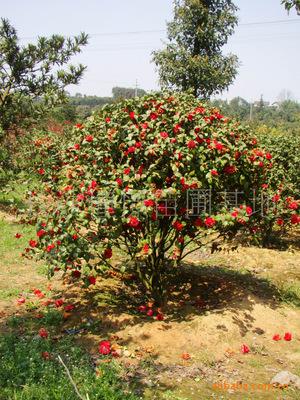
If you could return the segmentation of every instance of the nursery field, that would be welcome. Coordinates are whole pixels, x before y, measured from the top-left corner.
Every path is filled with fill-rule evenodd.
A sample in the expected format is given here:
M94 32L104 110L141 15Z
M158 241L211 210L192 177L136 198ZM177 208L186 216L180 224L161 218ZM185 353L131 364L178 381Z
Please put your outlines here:
M57 360L60 355L71 374L82 398L120 398L187 399L231 398L242 399L299 399L299 391L293 382L286 389L271 388L270 381L279 371L287 371L300 376L300 286L299 279L300 261L299 234L292 234L287 239L290 245L283 250L257 248L243 245L233 252L224 251L217 254L195 253L184 263L171 283L169 301L165 309L154 309L146 292L138 283L134 273L120 274L119 269L125 257L115 251L112 267L103 278L99 277L94 285L87 287L73 279L61 279L60 274L48 281L44 263L22 258L21 254L31 236L33 227L18 224L19 219L3 207L0 215L1 233L0 285L1 351L1 399L34 399L39 397L32 386L40 384L50 398L75 398L75 390L64 369ZM65 397L59 397L61 382L57 382L58 395L45 379L51 363L64 378ZM21 344L28 347L28 354L21 346L21 358L15 354L6 359L5 351L12 343L11 353ZM109 354L101 354L100 346L108 342L111 350ZM12 373L23 375L24 381L15 382ZM44 330L49 337L42 339L40 335ZM105 385L106 379L113 389L109 391ZM36 367L40 375L29 371ZM22 235L19 239L13 236L17 232Z

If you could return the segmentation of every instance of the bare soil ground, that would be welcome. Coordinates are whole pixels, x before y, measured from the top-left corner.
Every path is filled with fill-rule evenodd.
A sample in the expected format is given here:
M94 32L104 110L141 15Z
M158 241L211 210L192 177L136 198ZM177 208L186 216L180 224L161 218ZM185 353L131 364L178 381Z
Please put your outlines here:
M299 237L294 237L292 246L283 251L240 246L237 251L212 254L194 253L183 265L171 285L168 307L163 310L154 310L154 316L149 317L137 310L140 305L147 305L150 299L132 274L121 275L112 270L103 278L98 277L95 285L85 288L79 283L69 278L62 280L60 274L48 282L43 264L7 254L0 261L0 333L27 334L43 328L50 332L51 341L69 334L64 329L85 328L72 336L75 343L82 346L92 355L95 365L100 365L104 357L99 354L100 343L104 340L109 340L121 357L107 356L107 361L120 363L123 367L121 379L135 382L137 390L144 394L145 398L184 399L234 398L240 399L298 399L300 391L292 386L284 391L265 387L276 373L285 370L300 375L300 250L297 246ZM55 301L59 299L75 307L58 325L49 326L43 317L45 300ZM11 223L16 224L15 217L2 212L0 217ZM35 288L41 290L45 297L39 299L33 292ZM242 354L241 345L247 345L249 353ZM27 300L19 306L16 300L22 296ZM159 311L164 315L164 320L155 320ZM292 337L290 341L283 340L286 333L291 333ZM218 381L220 386L226 382L230 387L217 389ZM115 258L115 266L121 265L122 259ZM274 335L281 335L281 341L273 340Z

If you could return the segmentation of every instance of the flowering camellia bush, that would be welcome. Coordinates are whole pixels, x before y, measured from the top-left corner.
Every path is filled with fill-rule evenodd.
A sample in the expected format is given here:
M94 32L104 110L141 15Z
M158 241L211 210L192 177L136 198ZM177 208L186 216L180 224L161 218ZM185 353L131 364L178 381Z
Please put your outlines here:
M163 304L167 296L169 278L184 257L196 249L210 247L215 250L220 240L233 238L237 232L251 229L255 232L262 219L260 200L267 201L261 195L268 171L272 167L270 154L260 149L251 132L230 119L226 119L216 110L208 108L190 94L153 94L104 107L97 116L91 118L83 125L78 125L73 129L71 142L59 152L57 165L41 172L49 201L46 214L40 216L37 226L37 238L30 242L27 253L37 252L48 261L50 275L61 267L74 277L85 279L87 283L94 284L96 280L90 278L104 271L110 264L115 249L121 249L127 253L141 281L150 290L157 305ZM91 270L87 276L83 276L83 266L89 266Z

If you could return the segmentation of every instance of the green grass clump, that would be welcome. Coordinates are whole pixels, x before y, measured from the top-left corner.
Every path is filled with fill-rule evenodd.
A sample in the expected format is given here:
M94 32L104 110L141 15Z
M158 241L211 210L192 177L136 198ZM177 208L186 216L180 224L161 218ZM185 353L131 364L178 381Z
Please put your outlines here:
M50 340L37 337L18 338L12 335L0 336L0 400L57 400L73 400L76 396L74 388L68 377L64 368L58 359L58 355L64 361L79 392L84 399L88 393L90 399L113 400L134 400L138 399L118 377L118 366L113 364L108 365L103 363L98 373L93 367L89 355L80 348L73 345L69 338L62 340L54 345ZM49 353L50 358L44 359L41 353Z

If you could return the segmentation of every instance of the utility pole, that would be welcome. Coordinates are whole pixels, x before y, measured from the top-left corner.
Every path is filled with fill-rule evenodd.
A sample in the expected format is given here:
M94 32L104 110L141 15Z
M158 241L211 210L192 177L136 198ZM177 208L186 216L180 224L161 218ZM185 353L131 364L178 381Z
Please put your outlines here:
M138 81L136 78L135 89L135 97L137 97Z

